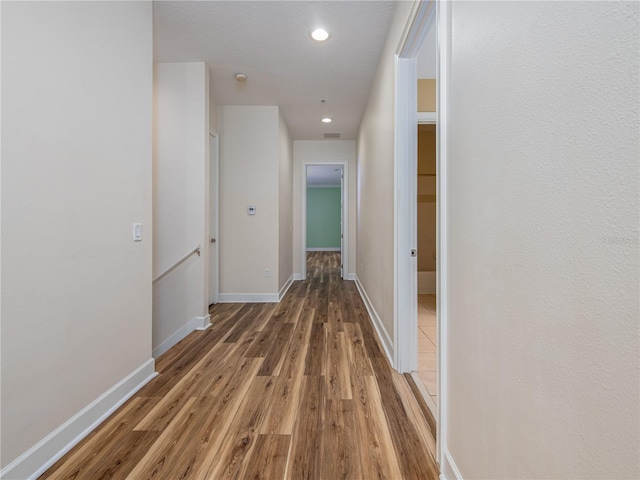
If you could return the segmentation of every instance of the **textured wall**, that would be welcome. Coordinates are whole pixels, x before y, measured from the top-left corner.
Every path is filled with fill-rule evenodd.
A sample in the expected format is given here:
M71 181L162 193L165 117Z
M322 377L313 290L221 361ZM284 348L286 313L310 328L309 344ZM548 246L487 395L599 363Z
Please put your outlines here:
M639 435L639 211L639 3L604 2L453 2L449 134L449 355L448 448L464 479L569 478L639 478Z
M329 187L325 188L307 187L307 248L339 248L341 243L340 235L341 209L341 189L338 187Z
M9 464L151 358L152 200L151 196L152 40L152 14L150 2L2 2L2 264L1 383L2 466ZM143 222L143 241L132 242L132 223Z

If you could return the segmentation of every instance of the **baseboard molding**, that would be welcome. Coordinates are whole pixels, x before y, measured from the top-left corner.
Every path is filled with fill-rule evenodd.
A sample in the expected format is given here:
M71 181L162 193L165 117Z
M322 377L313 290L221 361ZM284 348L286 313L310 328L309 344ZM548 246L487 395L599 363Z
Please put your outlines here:
M199 317L195 317L200 325L200 326L196 327L196 330L202 331L207 329L212 325L210 322L210 318L211 318L210 314L205 315L207 316Z
M354 273L348 273L346 279L347 280L351 281L355 281L356 279L356 274Z
M294 280L293 275L291 275L287 281L279 291L279 295L278 302L280 302L287 292L288 290L291 286Z
M342 248L338 247L330 247L326 248L307 248L306 251L309 252L325 252L323 251L330 252L340 252Z
M443 445L442 450L442 460L441 469L440 480L464 480L452 457L449 451Z
M417 271L417 282L418 294L436 294L436 271Z
M210 316L208 315L203 317L199 316L195 317L190 320L171 335L159 345L153 349L152 354L154 358L157 358L179 342L189 334L195 330L204 330L210 326Z
M368 312L379 339L384 349L390 364L393 365L393 344L389 335L381 321L381 320L369 298L356 273L355 278L356 286Z
M302 279L302 274L300 273L294 273L293 276L292 275L294 281L301 281Z
M220 293L219 298L219 303L279 303L279 293L274 293L252 294L250 293Z
M143 386L156 376L154 359L152 357L144 363L60 426L15 460L0 471L0 479L12 479L29 480L36 479L94 429Z

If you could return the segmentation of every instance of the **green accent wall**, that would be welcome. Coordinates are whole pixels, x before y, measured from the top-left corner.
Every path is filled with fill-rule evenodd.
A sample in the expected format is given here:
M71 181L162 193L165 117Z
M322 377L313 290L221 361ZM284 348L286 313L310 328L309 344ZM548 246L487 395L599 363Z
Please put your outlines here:
M311 187L307 189L307 248L339 248L341 243L340 239L341 201L341 187Z

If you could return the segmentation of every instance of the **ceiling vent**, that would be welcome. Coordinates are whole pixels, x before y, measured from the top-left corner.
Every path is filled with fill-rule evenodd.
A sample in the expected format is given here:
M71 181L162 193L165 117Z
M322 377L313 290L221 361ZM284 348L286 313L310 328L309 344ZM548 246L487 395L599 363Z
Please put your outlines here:
M324 133L324 138L327 139L333 139L340 138L340 133Z

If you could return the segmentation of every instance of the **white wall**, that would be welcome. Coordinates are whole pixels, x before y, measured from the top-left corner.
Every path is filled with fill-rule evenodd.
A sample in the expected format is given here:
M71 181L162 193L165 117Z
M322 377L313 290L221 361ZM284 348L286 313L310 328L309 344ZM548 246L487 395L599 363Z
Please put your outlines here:
M161 272L198 244L203 247L201 256L193 255L165 277L154 283L153 294L153 349L156 356L177 342L198 324L196 317L205 317L208 313L208 200L209 154L208 70L203 62L193 63L159 63L154 66L154 166L153 170L154 190L154 249L153 253L154 276Z
M137 372L145 378L154 371L151 356L152 235L151 220L152 8L147 2L2 2L2 258L1 405L3 478L23 478L36 472L53 455L122 397L110 389L123 379L129 392L132 386L125 380ZM8 465L98 398L109 391L103 403L90 412L86 411L7 472ZM132 242L132 223L143 223L143 241Z
M448 362L449 384L447 411L448 452L464 478L639 478L639 246L638 238L639 200L639 3L601 2L453 2L449 128L449 320Z
M413 2L396 2L394 17L381 58L360 128L357 146L358 190L357 249L357 275L379 317L388 337L393 341L394 285L394 103L394 56Z
M224 301L240 299L239 294L246 301L251 299L248 295L277 295L279 287L279 199L280 127L279 108L274 106L219 106L220 152L220 251L220 298ZM256 214L251 216L246 213L249 205L256 206ZM271 277L265 277L265 269L270 269Z
M279 141L280 152L279 159L279 261L278 286L280 291L293 274L293 144L287 127L281 115L279 117L279 132L280 136Z
M349 196L348 226L349 230L348 260L349 264L344 272L354 274L356 270L356 194L357 190L356 179L356 145L354 140L322 140L318 141L293 141L293 154L294 161L293 180L293 268L296 275L302 272L301 256L301 188L305 172L302 166L306 163L320 164L325 163L346 162L348 166Z

